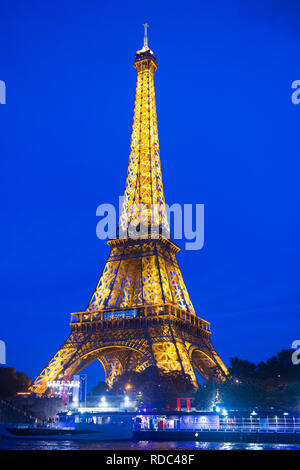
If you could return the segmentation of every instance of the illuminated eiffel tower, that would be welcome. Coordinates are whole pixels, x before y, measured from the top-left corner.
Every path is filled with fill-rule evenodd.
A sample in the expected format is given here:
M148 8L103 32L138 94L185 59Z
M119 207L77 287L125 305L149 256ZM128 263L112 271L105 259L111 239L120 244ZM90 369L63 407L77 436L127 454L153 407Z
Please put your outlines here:
M137 71L137 80L131 146L126 184L117 237L109 241L110 253L96 289L85 311L71 314L71 334L31 386L31 390L40 394L47 392L49 382L79 372L94 360L99 360L104 366L106 383L111 386L117 376L127 371L141 372L153 364L165 371L183 371L191 376L192 381L196 385L195 370L205 379L221 381L230 376L227 369L215 351L210 341L210 324L196 315L181 274L176 257L179 248L168 239L169 229L162 182L154 85L154 74L157 68L155 56L148 46L147 29L145 24L144 47L136 53L134 65ZM150 222L153 230L148 234Z

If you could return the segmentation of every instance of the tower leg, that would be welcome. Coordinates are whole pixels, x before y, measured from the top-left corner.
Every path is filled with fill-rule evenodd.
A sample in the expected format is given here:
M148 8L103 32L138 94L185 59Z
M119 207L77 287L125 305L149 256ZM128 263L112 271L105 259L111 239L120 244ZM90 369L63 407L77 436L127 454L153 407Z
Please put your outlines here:
M174 332L170 323L169 322L155 329L149 329L149 333L152 338L152 349L156 364L159 368L166 372L176 371L180 371L190 376L191 377L191 381L196 388L197 385L196 376L186 347L184 343Z
M31 391L38 394L43 394L47 391L48 387L48 383L57 379L63 374L67 367L67 366L72 360L76 353L77 349L74 345L70 336L67 340L54 356L36 379L30 388ZM67 374L71 375L76 367L76 362L73 367Z
M116 357L112 356L102 356L99 360L103 366L105 373L105 381L109 388L111 388L113 384L117 377L123 373L123 369L121 361Z

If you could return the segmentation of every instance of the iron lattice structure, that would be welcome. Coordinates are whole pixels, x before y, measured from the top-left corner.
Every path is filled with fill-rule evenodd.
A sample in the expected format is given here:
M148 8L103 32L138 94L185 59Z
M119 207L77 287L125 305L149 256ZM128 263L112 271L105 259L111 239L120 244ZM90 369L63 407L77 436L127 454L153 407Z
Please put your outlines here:
M137 71L137 80L131 146L124 198L119 223L117 238L109 241L110 254L95 291L85 311L71 314L71 333L69 337L31 386L31 390L40 394L46 393L50 381L79 372L94 360L99 360L104 368L106 381L110 387L118 376L126 371L142 371L153 364L165 371L181 370L190 375L196 386L195 370L204 378L221 381L229 376L227 369L215 351L210 340L210 324L196 315L178 265L176 254L180 249L168 239L169 229L162 182L154 84L154 74L157 68L156 60L145 39L143 49L136 53L134 65ZM139 227L135 237L130 237L131 228L138 222ZM152 222L152 233L148 230Z

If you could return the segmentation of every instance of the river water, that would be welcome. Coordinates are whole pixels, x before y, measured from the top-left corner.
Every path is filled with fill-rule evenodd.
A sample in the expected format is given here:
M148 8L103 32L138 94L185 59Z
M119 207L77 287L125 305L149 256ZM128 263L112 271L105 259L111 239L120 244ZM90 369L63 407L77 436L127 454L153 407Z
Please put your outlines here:
M78 441L66 440L62 441L46 440L42 441L34 440L21 440L0 439L0 449L3 450L109 450L172 450L226 450L300 450L300 445L281 444L237 443L223 443L201 442L156 442L144 441L130 442L126 441L118 442L84 441Z

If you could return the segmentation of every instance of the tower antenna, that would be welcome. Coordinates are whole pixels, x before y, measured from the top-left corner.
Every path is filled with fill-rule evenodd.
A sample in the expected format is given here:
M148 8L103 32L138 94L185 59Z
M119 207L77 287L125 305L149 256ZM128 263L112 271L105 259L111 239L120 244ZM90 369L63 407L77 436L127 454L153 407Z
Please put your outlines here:
M148 44L147 29L149 26L146 22L144 25L143 23L144 29L144 48L147 49L148 49Z

